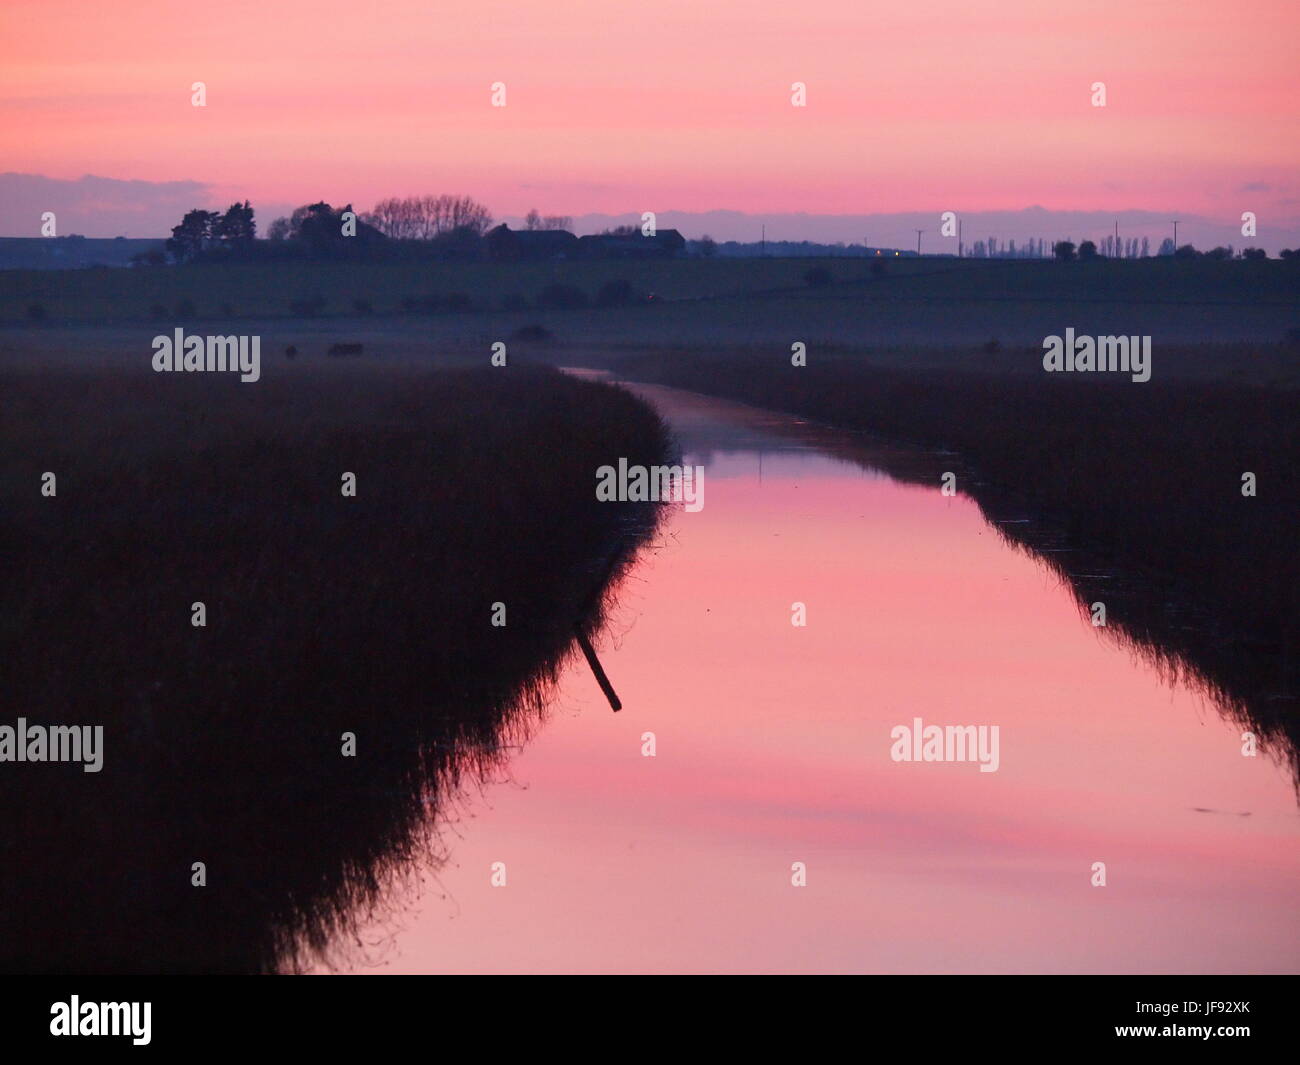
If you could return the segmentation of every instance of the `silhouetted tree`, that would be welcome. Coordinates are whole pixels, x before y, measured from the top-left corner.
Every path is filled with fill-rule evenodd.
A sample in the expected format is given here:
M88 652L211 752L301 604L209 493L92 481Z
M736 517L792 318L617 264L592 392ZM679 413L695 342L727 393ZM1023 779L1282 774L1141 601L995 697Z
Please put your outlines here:
M435 228L435 235L450 232L454 230L465 230L480 236L491 226L492 218L488 209L467 196L443 196L425 199L426 209L433 221Z
M573 230L573 220L571 216L563 216L557 215L543 216L534 208L527 213L524 222L524 229L530 231L561 230Z
M372 225L391 239L404 240L422 239L424 235L419 217L418 198L391 198L378 202L373 209L364 216L366 222Z
M1085 240L1078 246L1078 258L1081 260L1091 260L1097 258L1097 246L1092 240Z
M493 221L487 208L468 197L448 195L392 198L378 202L373 209L362 217L365 222L387 237L400 240L431 240L456 230L467 230L481 237L488 229Z
M219 213L195 209L187 213L180 224L172 229L172 236L166 243L167 250L177 262L191 261L209 246L213 236L213 231L220 218Z
M1053 246L1053 253L1055 258L1060 261L1071 261L1075 259L1075 246L1073 242L1069 241L1058 241Z
M212 228L212 238L223 246L234 249L246 249L252 245L256 235L256 227L254 219L254 211L247 199L242 205L237 202L229 207L226 212L215 221Z
M361 255L374 245L387 239L382 233L359 217L354 220L355 235L344 235L352 227L345 223L344 214L351 212L355 214L351 205L336 209L325 201L297 207L289 220L288 243L295 244L314 257L341 257Z
M313 248L324 248L344 239L341 211L337 211L324 201L302 206L295 209L290 219L290 239L300 241Z

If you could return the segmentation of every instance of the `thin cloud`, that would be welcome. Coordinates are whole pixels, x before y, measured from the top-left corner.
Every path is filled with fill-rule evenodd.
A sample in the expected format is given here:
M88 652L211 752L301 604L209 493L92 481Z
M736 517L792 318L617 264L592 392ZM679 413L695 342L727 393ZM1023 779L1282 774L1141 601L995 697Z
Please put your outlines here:
M155 237L167 234L188 209L209 205L213 198L209 184L195 181L152 182L85 175L72 181L39 175L9 172L0 174L0 233L10 236L40 237L42 214L54 211L58 235L79 234L90 237Z

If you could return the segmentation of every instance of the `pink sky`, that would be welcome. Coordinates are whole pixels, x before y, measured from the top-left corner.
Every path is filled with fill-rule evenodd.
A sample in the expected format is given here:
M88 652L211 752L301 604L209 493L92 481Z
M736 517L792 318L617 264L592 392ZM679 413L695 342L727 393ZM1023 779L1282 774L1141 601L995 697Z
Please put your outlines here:
M89 173L116 178L209 183L226 199L283 204L322 198L366 207L385 195L449 191L474 195L500 217L536 206L547 212L734 209L751 212L853 213L922 210L1145 208L1237 217L1246 209L1275 217L1300 215L1297 181L1297 90L1293 53L1300 17L1295 0L1248 0L1228 6L1191 0L997 0L915 0L886 8L853 0L758 0L722 5L679 0L631 6L592 0L346 3L324 0L190 5L143 0L8 0L0 17L0 152L8 169L66 179ZM190 84L207 82L208 107L191 107ZM807 83L808 107L789 104L793 81ZM490 107L489 86L506 83L507 107ZM1090 105L1092 82L1106 82L1108 107Z

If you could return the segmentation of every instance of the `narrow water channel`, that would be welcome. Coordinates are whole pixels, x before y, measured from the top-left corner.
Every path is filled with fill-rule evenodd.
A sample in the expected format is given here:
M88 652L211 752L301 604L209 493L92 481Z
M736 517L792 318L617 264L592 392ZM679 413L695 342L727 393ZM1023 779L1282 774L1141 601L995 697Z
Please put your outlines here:
M844 438L793 419L666 388L636 387L673 424L688 462L706 467L705 504L697 514L677 510L626 581L599 656L625 708L614 714L580 657L564 679L547 725L511 762L509 777L467 797L442 832L449 861L333 967L360 972L1290 972L1300 951L1297 796L1286 774L1268 757L1243 757L1240 734L1200 692L1165 682L1153 666L1091 625L1056 576L1000 539L969 499L894 481L883 473L842 459ZM899 761L895 729L920 726L997 726L997 761Z

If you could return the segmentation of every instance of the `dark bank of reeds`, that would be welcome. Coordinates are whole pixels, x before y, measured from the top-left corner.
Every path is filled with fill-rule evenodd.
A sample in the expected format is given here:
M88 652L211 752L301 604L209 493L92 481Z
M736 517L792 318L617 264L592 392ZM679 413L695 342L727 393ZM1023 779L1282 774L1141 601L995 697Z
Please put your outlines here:
M1112 374L994 374L868 366L845 359L814 360L802 367L761 362L753 356L643 355L619 364L622 375L696 390L941 452L922 476L937 488L941 471L956 471L958 490L973 497L1005 537L1034 551L1068 581L1083 605L1106 602L1108 630L1143 647L1170 672L1192 672L1230 714L1259 732L1295 773L1300 730L1300 550L1300 394L1292 390L1160 379L1140 384ZM1244 473L1255 474L1256 495L1242 495ZM915 470L900 477L918 481Z
M658 415L623 391L544 370L394 371L339 364L243 384L224 375L7 370L0 384L0 553L7 565L0 605L0 722L104 725L104 765L96 774L68 764L0 764L0 972L260 972L300 966L343 941L420 857L437 860L440 845L429 816L504 762L500 748L523 741L540 718L549 686L574 650L574 623L594 635L622 568L659 518L656 505L597 503L595 469L622 456L647 464L664 460L670 443ZM56 473L57 495L41 496L43 472ZM206 887L192 886L194 862L206 865ZM343 474L356 474L356 497L342 495ZM193 603L205 604L206 626L192 626ZM492 626L495 602L505 604L506 625ZM355 757L344 757L345 732L355 735Z

